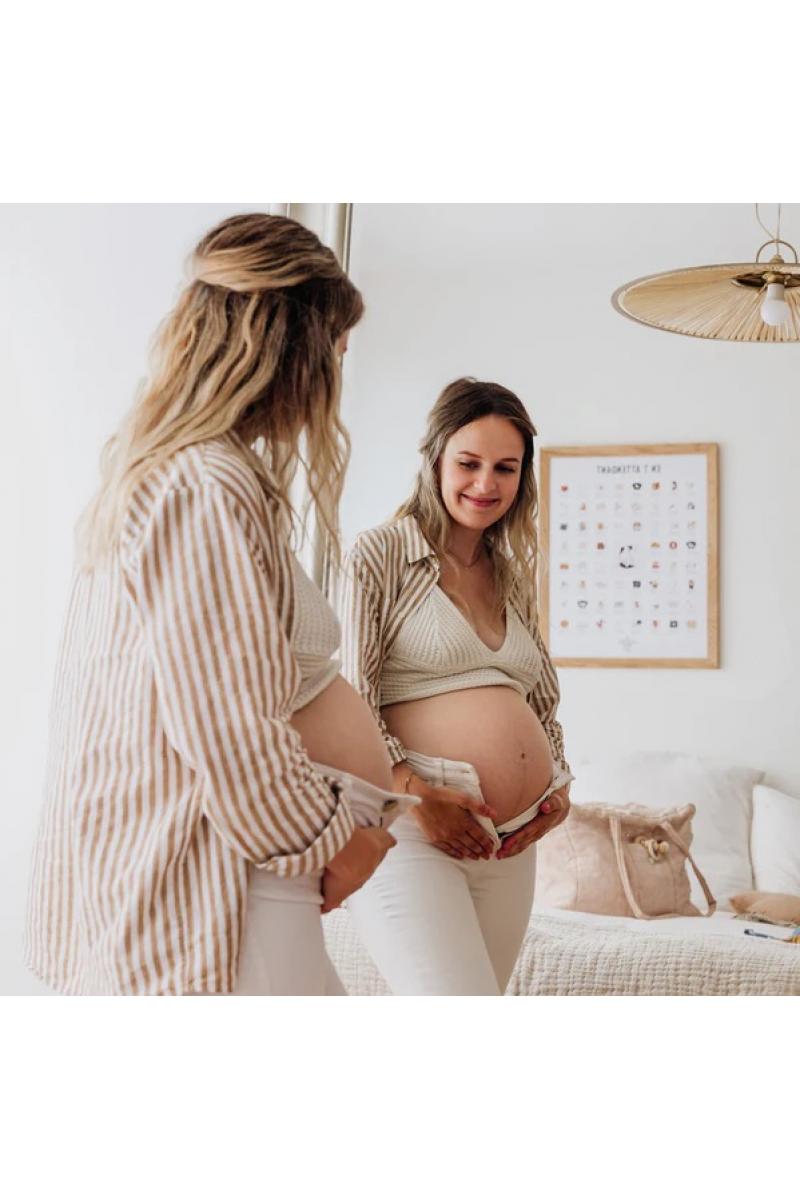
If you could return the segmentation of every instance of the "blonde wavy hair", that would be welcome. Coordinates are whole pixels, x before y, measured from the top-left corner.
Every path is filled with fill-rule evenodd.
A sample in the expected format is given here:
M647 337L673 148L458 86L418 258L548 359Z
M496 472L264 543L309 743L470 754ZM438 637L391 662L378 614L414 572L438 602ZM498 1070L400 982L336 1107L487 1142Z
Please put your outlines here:
M102 451L100 487L80 520L77 533L79 562L89 568L100 563L117 545L130 498L144 477L180 449L234 430L253 450L252 460L266 488L283 503L290 525L296 516L289 499L289 485L299 465L306 468L310 503L336 557L340 553L338 510L350 449L349 438L339 416L341 378L336 343L363 315L363 300L332 252L308 229L287 217L257 213L228 217L202 238L191 257L191 280L156 334L151 375L123 423Z
M428 425L420 447L422 461L411 495L394 514L394 520L410 515L416 519L421 531L438 555L446 554L448 537L452 522L442 499L439 476L439 463L446 444L459 429L487 415L496 415L507 419L522 435L524 446L518 491L512 505L500 519L484 531L483 541L494 566L498 610L502 611L507 601L517 595L536 612L536 571L538 556L537 514L538 495L534 469L534 438L536 430L523 404L514 393L498 384L465 377L453 381L442 391L428 417Z

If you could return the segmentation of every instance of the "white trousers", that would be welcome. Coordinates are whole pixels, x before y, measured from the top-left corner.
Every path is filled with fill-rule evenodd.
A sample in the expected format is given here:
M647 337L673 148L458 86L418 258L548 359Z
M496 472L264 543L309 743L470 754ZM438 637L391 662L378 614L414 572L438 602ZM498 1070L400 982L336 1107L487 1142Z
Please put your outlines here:
M426 837L412 815L402 815L391 829L397 843L368 882L346 902L360 937L392 992L397 995L499 995L504 993L514 967L529 920L534 895L536 850L535 844L509 859L458 860L437 849ZM433 785L451 787L475 796L481 796L479 777L472 764L408 753L407 759L414 772ZM497 850L506 835L531 819L544 799L573 777L558 770L546 792L522 815L496 828L488 817L475 817L492 836Z
M320 910L323 900L321 889L322 871L287 880L251 866L249 873L245 927L238 962L235 995L342 995L346 993L325 948ZM348 773L315 762L317 770L340 780L357 826L390 825L397 811L404 808L403 798Z

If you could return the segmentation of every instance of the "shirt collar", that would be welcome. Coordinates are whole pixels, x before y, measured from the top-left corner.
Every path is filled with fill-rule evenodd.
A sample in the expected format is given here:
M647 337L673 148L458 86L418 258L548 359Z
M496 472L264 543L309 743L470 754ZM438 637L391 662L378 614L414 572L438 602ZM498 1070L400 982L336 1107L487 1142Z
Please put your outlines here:
M413 515L408 515L399 521L403 546L408 563L412 564L427 558L433 559L438 570L438 555L422 533L416 519ZM509 600L524 624L529 618L528 606L523 597L519 587L514 587Z
M402 542L408 563L412 564L429 557L436 557L435 551L422 534L416 519L413 515L407 515L399 521L402 538Z

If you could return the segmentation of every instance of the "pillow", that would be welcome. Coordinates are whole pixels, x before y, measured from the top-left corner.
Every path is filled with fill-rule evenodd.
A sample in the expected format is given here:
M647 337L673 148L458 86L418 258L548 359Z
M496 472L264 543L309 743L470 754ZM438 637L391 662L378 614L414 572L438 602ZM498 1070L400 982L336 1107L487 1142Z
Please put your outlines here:
M732 897L731 902L734 911L776 923L800 926L800 895L793 895L756 891L751 891Z
M693 804L696 810L693 826L692 852L721 909L730 909L730 897L754 888L750 851L753 789L764 773L750 768L725 765L685 754L640 752L616 761L591 763L575 768L576 778L570 789L570 799L577 804L635 804L660 809ZM698 883L692 879L691 901L704 912L704 899Z
M800 895L800 800L767 786L755 786L753 797L753 817L751 837L751 850L755 888L761 891Z

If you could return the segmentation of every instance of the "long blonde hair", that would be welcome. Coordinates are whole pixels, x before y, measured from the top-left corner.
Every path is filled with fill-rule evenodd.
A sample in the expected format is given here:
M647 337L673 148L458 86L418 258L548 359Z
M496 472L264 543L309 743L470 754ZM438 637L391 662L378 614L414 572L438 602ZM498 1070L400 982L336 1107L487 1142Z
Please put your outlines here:
M416 519L421 531L438 555L445 554L452 521L442 499L439 477L439 463L447 442L462 427L487 415L496 415L509 420L522 435L524 446L519 486L514 502L499 520L484 531L483 540L494 566L497 604L500 611L516 592L536 612L536 569L538 553L537 527L538 495L534 471L534 438L536 430L523 404L514 393L498 384L465 377L453 381L442 391L428 417L428 425L420 447L422 461L411 495L394 514L394 520L410 515Z
M234 430L253 450L266 486L292 511L287 489L299 464L306 468L311 505L337 556L339 551L338 508L351 444L339 417L340 371L336 341L360 319L364 302L333 254L311 231L289 218L253 212L224 219L199 242L192 257L192 278L157 333L151 376L117 433L106 443L101 460L101 485L78 524L78 557L87 568L101 562L117 544L129 500L142 478L180 449Z

